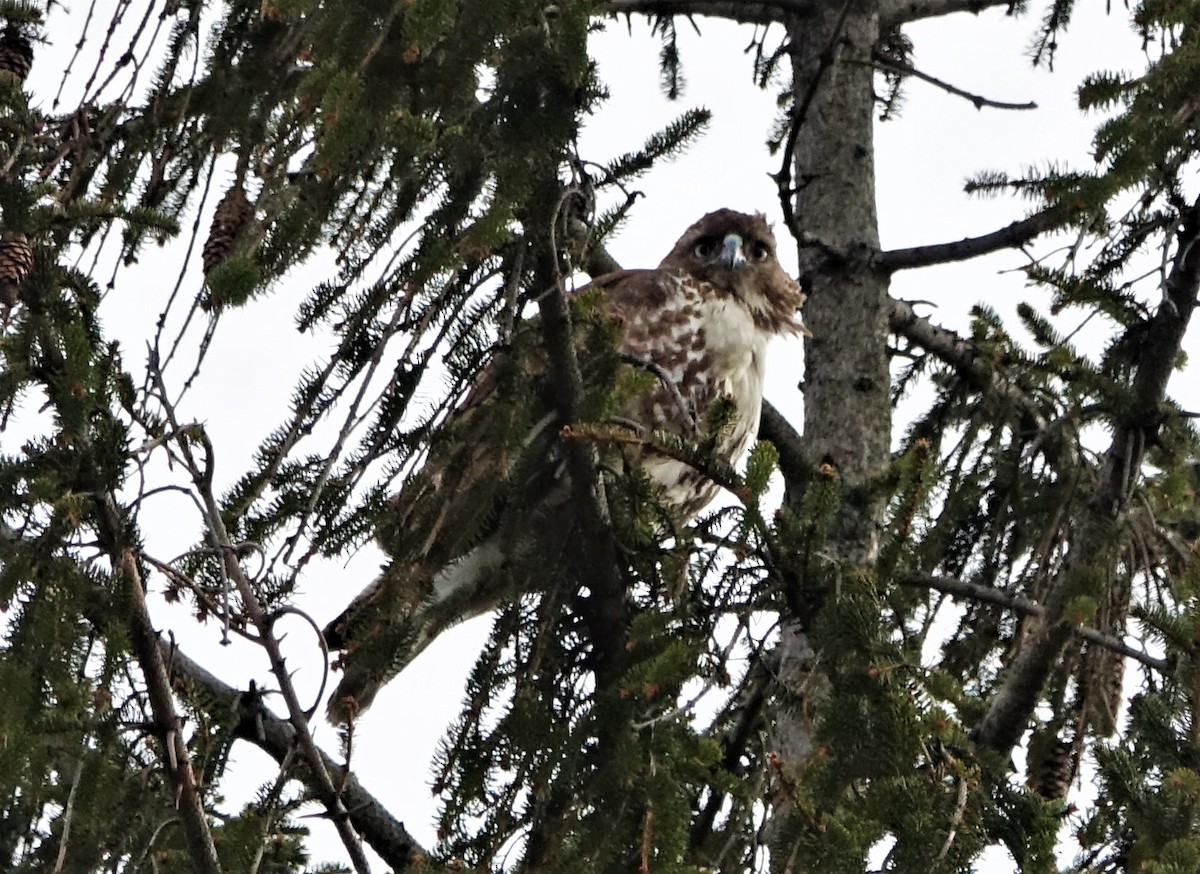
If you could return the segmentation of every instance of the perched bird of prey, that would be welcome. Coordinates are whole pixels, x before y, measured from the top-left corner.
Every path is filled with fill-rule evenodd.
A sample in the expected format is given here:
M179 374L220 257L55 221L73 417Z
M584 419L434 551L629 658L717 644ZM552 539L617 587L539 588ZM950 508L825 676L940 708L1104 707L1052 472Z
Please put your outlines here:
M569 560L572 535L571 492L561 450L566 425L554 410L536 330L492 358L465 399L434 436L425 466L406 482L376 536L391 558L380 576L324 631L330 648L346 650L339 661L344 675L330 702L330 716L343 721L368 706L381 685L401 670L446 627L492 608L511 594L546 590ZM708 214L690 226L657 268L618 271L599 277L576 294L578 303L597 299L601 317L580 337L588 311L576 307L576 343L585 378L608 372L610 390L589 409L643 436L662 431L690 439L708 438L715 455L734 462L754 440L760 418L767 342L776 335L807 333L797 313L805 295L778 263L774 237L764 217L723 209ZM623 441L618 459L604 459L610 470L638 464L665 506L686 521L716 495L719 487L694 467L634 440ZM716 434L702 433L718 404L728 413ZM621 373L641 372L640 389L621 391Z

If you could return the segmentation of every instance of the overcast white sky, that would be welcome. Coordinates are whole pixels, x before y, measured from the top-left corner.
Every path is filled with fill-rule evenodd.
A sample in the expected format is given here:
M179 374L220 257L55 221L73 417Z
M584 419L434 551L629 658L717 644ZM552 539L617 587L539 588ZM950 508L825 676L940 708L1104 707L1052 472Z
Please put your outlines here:
M1029 112L981 111L922 82L909 82L900 119L876 126L876 159L882 243L887 248L946 241L993 230L1025 215L1023 203L965 198L963 180L986 168L1012 171L1050 161L1086 166L1094 121L1075 110L1075 87L1093 69L1139 69L1143 64L1139 41L1129 30L1123 10L1106 19L1101 3L1083 4L1059 51L1055 73L1032 69L1025 51L1036 31L1035 16L1014 19L997 10L911 26L918 68L967 90L1008 102L1037 101L1039 109ZM657 42L635 18L632 36L615 20L594 41L603 76L613 92L607 109L589 123L581 146L584 156L598 162L632 149L688 106L705 105L715 113L709 135L677 161L650 174L637 185L646 195L610 251L627 266L655 265L686 226L702 213L724 205L779 217L774 185L766 175L777 166L762 146L776 111L774 95L752 87L748 29L699 18L702 39L682 20L679 28L688 87L680 102L669 104L658 91ZM284 283L269 299L225 317L207 371L180 410L183 418L205 421L217 447L220 477L235 478L261 438L283 420L297 372L323 351L319 341L294 334L292 311L320 274ZM359 728L355 758L362 781L425 843L433 844L434 804L428 789L428 763L446 722L458 711L463 680L488 627L484 619L447 634L383 692ZM999 272L1024 263L1020 253L1006 252L978 261L896 276L894 294L938 302L936 321L963 329L969 305L981 299L1008 313L1027 295L1021 275ZM106 330L120 340L131 365L143 361L146 340L173 281L177 250L148 254L139 273L128 275L102 309ZM268 680L266 662L247 642L218 648L216 627L197 631L184 613L159 611L162 625L228 681L244 688L249 679ZM344 564L313 565L305 576L301 603L321 620L329 619L375 574L379 556L368 548ZM68 14L56 14L52 50L40 51L31 85L49 106L63 58L77 39L89 3L73 0ZM167 559L193 543L198 529L193 512L184 501L162 500L146 533L150 550ZM767 396L801 424L799 341L774 347ZM299 625L289 639L297 664L310 664L314 645ZM317 857L342 859L339 843L318 824ZM979 870L1001 873L1013 867L998 853ZM243 744L236 753L237 763L267 760ZM19 427L0 435L5 452L20 444ZM317 739L331 752L337 745L333 730L319 730ZM796 255L785 240L780 249L785 265L794 270ZM313 688L317 673L311 669L298 677L302 688ZM269 780L275 769L266 766L254 779ZM115 0L97 0L98 11Z

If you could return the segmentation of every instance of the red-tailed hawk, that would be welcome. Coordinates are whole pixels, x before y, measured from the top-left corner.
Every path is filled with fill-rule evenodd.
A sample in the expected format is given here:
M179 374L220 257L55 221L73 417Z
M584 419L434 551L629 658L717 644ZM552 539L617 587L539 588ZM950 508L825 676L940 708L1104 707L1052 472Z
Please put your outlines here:
M346 650L340 661L344 675L329 704L332 717L342 720L368 706L381 685L397 673L447 626L492 608L509 594L545 589L556 580L556 549L567 555L572 534L568 483L559 448L565 424L555 413L546 388L544 355L536 343L517 344L494 357L463 403L433 438L427 464L405 484L377 536L392 558L382 573L324 632L331 648ZM717 454L734 462L754 441L760 416L767 342L774 336L806 332L797 313L805 295L777 262L774 237L764 218L722 208L691 225L656 269L624 270L601 276L579 292L602 295L603 323L621 356L596 357L654 375L651 384L632 394L617 392L610 420L644 433L663 431L691 439L710 436ZM689 519L714 497L719 487L687 463L638 445L631 440L612 467L639 464L665 504ZM713 406L732 400L732 419L714 436L701 434ZM589 359L585 347L579 354L585 368ZM596 330L576 344L586 347Z

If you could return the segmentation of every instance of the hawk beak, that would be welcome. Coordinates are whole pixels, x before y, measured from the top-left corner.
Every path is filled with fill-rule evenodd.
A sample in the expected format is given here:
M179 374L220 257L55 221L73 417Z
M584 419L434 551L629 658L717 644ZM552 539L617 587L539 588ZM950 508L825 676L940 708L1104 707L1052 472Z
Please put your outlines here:
M718 260L729 268L740 268L748 264L743 252L743 241L740 235L731 232L724 238L720 255Z

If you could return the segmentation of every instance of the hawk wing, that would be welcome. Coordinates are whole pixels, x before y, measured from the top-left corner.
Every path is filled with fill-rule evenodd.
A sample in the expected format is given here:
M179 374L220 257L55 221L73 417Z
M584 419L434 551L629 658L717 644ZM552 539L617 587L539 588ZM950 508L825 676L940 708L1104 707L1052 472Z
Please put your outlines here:
M545 357L536 323L529 323L484 366L462 402L435 431L426 463L405 482L378 526L377 539L390 558L380 574L324 631L329 648L346 650L339 663L344 673L330 703L331 714L340 719L368 706L379 686L399 672L447 627L495 607L521 581L504 572L506 561L529 547L528 531L555 531L554 542L570 541L569 485L560 459L561 421L552 402ZM599 277L573 296L576 347L591 396L585 399L584 419L603 418L611 401L607 396L621 368L620 338L627 316L639 308L638 295L657 282L656 270L622 270Z

